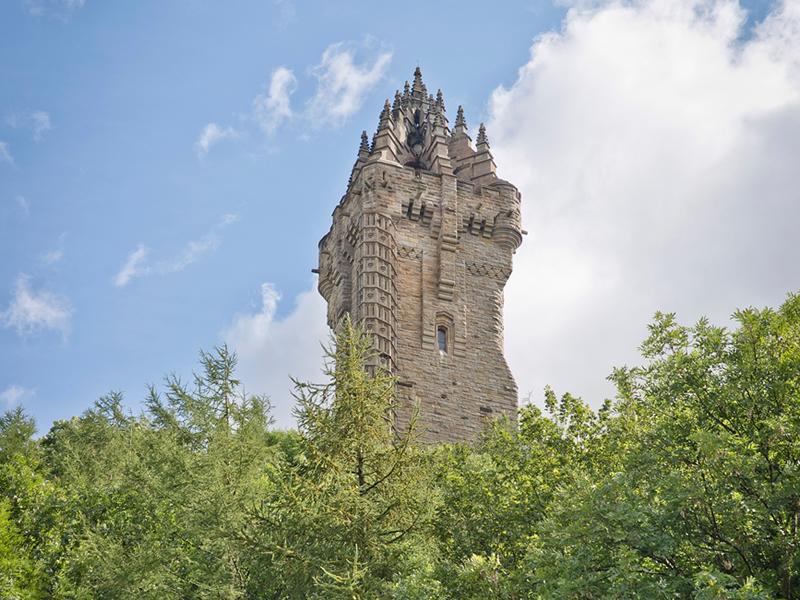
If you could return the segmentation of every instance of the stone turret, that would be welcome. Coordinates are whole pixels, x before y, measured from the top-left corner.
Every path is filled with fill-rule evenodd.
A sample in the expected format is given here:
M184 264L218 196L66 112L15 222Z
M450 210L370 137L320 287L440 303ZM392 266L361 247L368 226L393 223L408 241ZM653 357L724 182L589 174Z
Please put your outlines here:
M430 96L418 67L411 82L384 104L371 147L364 132L345 194L334 211L332 229L320 240L319 290L328 303L328 324L335 329L347 313L374 335L377 358L398 377L394 409L394 427L407 428L415 406L419 406L421 436L428 441L467 441L475 439L487 418L516 414L517 388L503 355L502 303L504 286L512 271L512 257L521 242L520 194L512 184L498 178L485 127L481 124L473 148L462 106L458 108L453 130L449 129L443 92Z

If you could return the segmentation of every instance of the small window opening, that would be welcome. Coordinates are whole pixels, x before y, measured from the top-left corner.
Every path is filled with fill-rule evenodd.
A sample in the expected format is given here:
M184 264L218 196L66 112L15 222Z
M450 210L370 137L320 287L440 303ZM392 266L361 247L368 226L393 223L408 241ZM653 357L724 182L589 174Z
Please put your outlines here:
M444 326L438 326L437 329L437 338L438 346L440 353L445 354L448 352L447 328Z

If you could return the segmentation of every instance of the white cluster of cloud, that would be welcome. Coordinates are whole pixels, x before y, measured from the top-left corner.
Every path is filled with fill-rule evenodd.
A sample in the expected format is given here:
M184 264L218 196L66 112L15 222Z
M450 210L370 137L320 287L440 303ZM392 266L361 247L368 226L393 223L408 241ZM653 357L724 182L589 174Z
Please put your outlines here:
M370 64L366 63L358 64L356 58L357 46L341 42L328 46L322 55L321 63L311 70L318 82L316 94L308 103L308 114L314 126L324 125L339 126L348 117L358 111L362 106L366 93L382 79L391 60L392 54L388 52L379 53Z
M615 365L635 363L647 324L656 310L676 311L681 320L691 322L703 314L723 324L735 307L775 305L799 287L797 225L800 220L800 4L788 1L778 6L751 35L743 35L746 14L734 0L641 0L594 3L593 8L571 8L561 31L539 37L513 85L492 94L488 127L501 176L519 185L523 194L523 220L529 234L517 255L506 298L506 350L523 396L531 391L537 400L545 383L578 393L596 405L614 391L604 379Z
M31 287L30 278L24 274L20 274L16 281L11 303L5 311L0 311L0 323L3 327L14 329L21 337L47 330L53 330L61 332L64 337L69 333L73 310L68 300L63 296L43 290L36 291Z
M280 296L269 282L261 285L261 307L254 313L237 315L222 335L226 343L237 352L239 359L238 373L248 392L268 395L273 405L273 416L278 427L288 427L293 425L291 388L290 375L302 381L321 381L322 345L328 341L329 332L327 328L325 302L314 287L298 295L294 309L283 319L275 318Z
M212 122L205 126L195 143L195 151L198 158L202 158L206 156L213 145L222 140L236 138L239 134L234 128L230 127L223 128L216 123Z
M179 272L196 262L205 255L217 249L222 242L221 230L239 220L238 214L226 214L214 228L199 239L187 242L182 249L176 256L153 263L147 262L151 251L145 245L139 244L128 256L120 269L111 280L116 287L123 287L130 283L133 279L149 275L161 275Z
M13 408L25 400L30 398L35 394L35 390L15 384L11 384L0 393L0 405L5 405L5 408Z
M392 56L391 52L379 52L359 63L357 54L370 52L373 44L369 39L361 44L341 42L329 45L323 53L319 64L310 69L316 81L316 89L313 96L307 101L304 109L298 112L292 106L292 97L298 89L298 79L292 70L282 65L273 71L265 91L254 98L251 111L244 119L256 124L265 136L273 136L284 123L298 116L313 129L323 126L338 127L347 118L360 109L368 92L384 77ZM240 137L242 132L232 127L223 127L212 121L205 126L195 143L195 151L199 159L205 157L214 143L223 139Z
M279 126L294 115L291 106L291 96L297 89L297 80L292 71L285 67L279 67L272 73L269 86L265 93L257 95L253 101L253 117L263 132L268 135L273 135Z

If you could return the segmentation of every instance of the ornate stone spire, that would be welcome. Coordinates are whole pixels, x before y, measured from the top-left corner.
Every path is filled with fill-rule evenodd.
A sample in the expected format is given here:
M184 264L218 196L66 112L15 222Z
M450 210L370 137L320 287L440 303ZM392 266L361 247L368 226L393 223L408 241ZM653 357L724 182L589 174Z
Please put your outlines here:
M443 98L443 94L441 89L438 89L436 96L436 105L440 110L443 114L445 111L445 106Z
M496 177L496 166L490 148L486 132L485 125L481 122L476 142L476 151L473 164L473 179L477 180L481 183L493 181Z
M366 131L362 131L361 135L359 148L356 160L351 171L347 186L349 188L368 159L370 154L369 138Z
M480 145L485 145L487 150L489 148L488 137L487 139L486 131L484 123L481 123L479 127L478 138L477 136L476 143L478 147L478 151L481 151Z
M392 112L395 113L400 110L402 101L401 96L399 91L396 91L394 98L394 101L392 107Z
M465 120L463 106L459 105L457 110L457 114L455 124L455 130L457 130L462 127L465 133L467 129L466 121Z
M394 127L394 123L392 117L391 106L387 98L381 113L378 128L373 139L370 157L397 162L398 158L397 153L399 145L395 136Z
M365 159L369 156L370 148L369 139L366 130L363 130L361 134L361 140L358 154L359 158L365 158Z

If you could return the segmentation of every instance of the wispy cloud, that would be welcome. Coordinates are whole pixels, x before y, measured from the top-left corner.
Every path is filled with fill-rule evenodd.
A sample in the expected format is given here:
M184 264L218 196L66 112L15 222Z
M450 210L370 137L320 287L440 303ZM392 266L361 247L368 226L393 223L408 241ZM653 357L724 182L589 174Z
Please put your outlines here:
M14 165L15 163L14 159L10 151L8 143L0 140L0 163L4 163Z
M50 130L51 128L49 113L39 110L32 112L30 116L33 132L33 139L39 142L42 138L44 133Z
M30 203L25 197L21 195L16 195L15 201L19 210L23 215L24 217L28 217L30 214Z
M53 265L61 261L64 255L64 242L66 238L66 232L58 236L58 244L56 248L41 255L41 261L47 265Z
M5 117L5 121L8 126L14 128L25 128L31 131L33 140L37 142L41 141L45 133L52 128L49 114L41 110L33 110L20 114L11 114Z
M379 82L386 72L392 57L392 52L380 52L372 58L359 63L357 59L357 53L367 51L371 44L367 42L360 45L340 42L328 46L322 55L321 62L311 70L317 81L317 89L307 106L308 114L313 126L327 125L338 126L348 117L360 109L367 93Z
M261 130L268 135L272 135L283 122L291 118L293 114L291 106L291 96L297 88L297 79L291 70L282 66L272 72L269 85L265 93L257 95L253 102L253 115Z
M275 25L280 29L284 29L296 20L296 8L294 2L291 0L275 0L274 4L277 10L277 17L275 20Z
M25 336L48 330L60 331L65 337L69 332L73 310L67 298L57 294L43 290L34 290L31 285L30 277L25 274L20 274L17 278L11 302L7 310L0 312L0 322L4 327L14 329L20 336Z
M62 248L58 248L51 251L44 253L41 258L45 264L52 265L58 262L63 258L64 252Z
M16 384L12 384L5 388L0 394L0 404L5 404L6 408L13 408L23 401L32 397L35 393L34 389L24 387Z
M38 17L51 17L63 20L68 19L72 13L82 8L85 4L85 0L24 0L24 5L25 9L31 16Z
M251 111L241 117L243 129L254 124L267 136L273 136L283 124L297 117L300 122L313 129L325 126L338 127L350 116L361 108L368 92L384 77L393 54L387 51L375 51L373 40L369 39L361 43L349 42L338 42L327 47L321 57L320 62L308 71L316 81L316 90L302 110L295 110L292 105L292 97L298 89L298 80L293 71L285 66L280 66L273 71L265 90L253 99ZM214 143L227 137L238 137L242 132L231 127L223 127L215 123L209 123L203 130L195 144L195 150L199 158L206 156ZM275 4L282 10L293 10L292 3L280 1Z
M133 278L147 274L151 271L149 267L143 265L149 253L149 249L140 244L137 248L130 253L122 267L113 279L114 286L123 287L129 283Z
M239 136L238 131L231 127L220 127L217 123L211 122L206 125L199 136L194 146L196 154L199 158L205 157L209 152L212 146L218 142L227 139L235 138Z
M140 244L130 253L121 268L111 280L115 287L124 287L134 279L148 275L162 275L179 272L196 262L205 255L210 253L218 248L222 241L221 230L239 220L238 215L230 213L224 215L213 229L197 240L189 241L176 256L151 263L149 261L150 249Z

